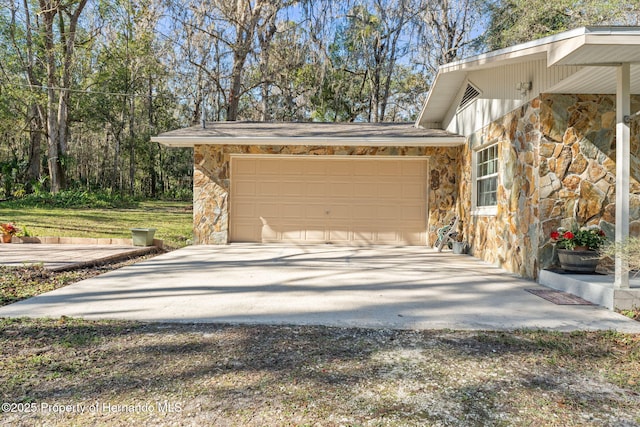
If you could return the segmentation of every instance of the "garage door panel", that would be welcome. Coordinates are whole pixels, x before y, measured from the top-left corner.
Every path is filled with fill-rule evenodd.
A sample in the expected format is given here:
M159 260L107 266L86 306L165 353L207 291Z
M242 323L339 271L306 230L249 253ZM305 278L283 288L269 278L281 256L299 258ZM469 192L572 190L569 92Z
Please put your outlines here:
M286 175L300 175L304 173L304 165L299 162L280 162L279 170L281 174Z
M399 162L395 161L377 161L377 175L382 176L398 176L401 170L401 166Z
M368 204L362 205L354 205L352 209L354 218L360 218L364 222L369 222L377 217L377 208Z
M353 240L352 232L348 229L341 229L333 227L328 233L330 235L328 236L329 242L334 243L344 242L348 242Z
M403 199L407 199L414 200L422 198L426 192L426 186L421 184L403 184L401 187L401 194Z
M331 176L340 179L344 179L344 177L352 175L353 167L350 161L346 160L341 161L337 161L331 165Z
M368 182L354 182L352 186L354 193L355 194L363 196L366 194L370 194L374 198L375 194L371 194L371 185L370 181L366 181Z
M402 169L401 176L407 176L420 177L425 176L426 166L424 163L416 162L407 162L402 165Z
M304 208L305 213L303 218L310 220L323 220L327 217L327 213L328 207L324 204L319 205L317 204L307 204Z
M234 213L237 218L245 219L248 218L255 219L257 216L257 210L255 204L252 202L247 202L245 203L239 202L235 204L236 208Z
M379 206L377 212L377 218L387 221L393 221L398 218L398 207L396 206Z
M375 238L376 242L398 241L400 241L401 240L398 234L395 230L388 230L386 231L382 230L384 231L378 231L376 234Z
M325 212L328 211L327 217L336 222L340 220L350 221L353 215L352 211L352 207L348 205L341 205L333 204L332 206L327 208ZM336 223L336 226L341 226L341 223Z
M358 176L367 177L371 177L376 176L375 167L374 163L378 160L371 160L367 161L365 158L365 161L353 161L353 175Z
M306 195L306 188L304 183L297 181L293 182L285 181L282 185L283 189L280 194L286 197L294 198L301 197Z
M256 181L245 181L243 180L233 184L232 191L236 192L234 194L252 195L256 194Z
M281 176L282 165L278 162L274 162L267 160L261 159L263 160L257 160L257 165L255 175L260 176L268 176L266 177L275 176Z
M256 168L258 163L254 161L246 161L249 159L243 159L233 163L233 173L240 175L256 175Z
M321 242L326 242L326 234L324 229L319 229L309 228L304 231L304 238L300 240L316 243Z
M398 185L389 183L382 183L377 186L377 196L385 198L396 198L398 195Z
M280 193L281 183L275 182L260 182L258 185L257 193L262 196L278 196Z
M327 184L324 182L308 182L306 186L307 191L306 193L306 197L311 198L323 198L330 194L327 190Z
M401 212L400 216L404 221L411 220L419 220L422 218L424 218L426 213L424 207L420 205L410 205L408 206L400 206L399 211Z
M254 221L250 221L246 222L241 221L231 225L231 234L235 236L235 242L254 242L257 236L259 236L262 231L263 227L262 223Z
M324 176L328 175L327 172L327 167L326 163L321 160L317 161L310 160L312 161L305 162L305 169L303 174L312 175L319 175Z
M304 218L305 216L305 207L299 204L289 203L284 203L281 205L282 211L282 217L290 220Z
M268 224L264 224L259 231L260 241L265 242L276 242L280 240L280 237L277 232L272 226ZM252 241L251 239L247 241Z
M234 156L232 160L230 237L232 241L323 243L372 244L407 244L424 245L426 241L426 196L427 174L426 161L421 159L359 158L302 157L298 158L263 158Z
M259 218L263 218L267 220L274 221L281 216L281 211L279 203L260 203L262 204L255 205Z
M332 197L345 197L352 198L354 189L353 191L354 186L350 183L331 183L328 185L328 189Z

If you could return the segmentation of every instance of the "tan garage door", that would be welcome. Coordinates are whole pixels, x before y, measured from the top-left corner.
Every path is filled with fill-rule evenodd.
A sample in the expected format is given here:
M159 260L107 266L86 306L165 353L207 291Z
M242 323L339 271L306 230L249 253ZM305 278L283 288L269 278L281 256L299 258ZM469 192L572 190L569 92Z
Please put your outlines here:
M287 242L308 243L426 245L426 230L427 160L411 158L379 158L327 157L233 156L231 161L230 238L231 242Z

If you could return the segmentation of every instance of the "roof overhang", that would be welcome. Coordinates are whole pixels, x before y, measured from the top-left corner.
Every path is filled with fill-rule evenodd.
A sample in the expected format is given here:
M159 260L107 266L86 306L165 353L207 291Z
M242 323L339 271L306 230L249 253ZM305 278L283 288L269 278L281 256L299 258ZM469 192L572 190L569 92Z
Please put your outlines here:
M433 83L417 123L424 125L442 122L453 103L469 72L489 68L542 59L546 59L548 67L569 65L585 67L555 87L543 88L540 93L572 93L615 94L615 68L623 63L631 63L632 93L640 93L640 27L583 27L577 29L499 50L442 65Z
M416 127L414 123L326 123L304 122L240 122L208 122L205 127L197 126L167 132L151 138L152 141L171 147L192 147L196 145L259 145L266 146L285 145L308 146L372 146L381 147L386 146L409 147L445 147L462 145L465 141L464 137L441 130Z

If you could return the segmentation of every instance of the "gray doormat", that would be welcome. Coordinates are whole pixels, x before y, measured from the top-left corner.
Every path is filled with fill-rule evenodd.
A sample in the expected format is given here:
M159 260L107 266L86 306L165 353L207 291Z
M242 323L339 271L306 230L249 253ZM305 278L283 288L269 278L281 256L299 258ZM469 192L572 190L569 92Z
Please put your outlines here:
M540 297L553 303L557 305L594 305L594 304L577 296L562 291L550 289L524 289L528 292Z

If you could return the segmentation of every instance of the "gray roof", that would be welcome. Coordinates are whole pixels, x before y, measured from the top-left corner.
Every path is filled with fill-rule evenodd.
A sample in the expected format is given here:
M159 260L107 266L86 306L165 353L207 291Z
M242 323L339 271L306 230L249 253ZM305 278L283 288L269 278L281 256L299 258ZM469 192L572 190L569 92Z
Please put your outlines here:
M375 146L451 146L464 144L464 137L438 129L427 129L416 127L414 123L328 123L306 122L253 122L239 121L237 122L207 122L206 127L196 126L166 132L152 138L152 141L161 143L168 146L180 147L204 144L261 145L328 145L333 146L344 145Z

